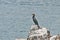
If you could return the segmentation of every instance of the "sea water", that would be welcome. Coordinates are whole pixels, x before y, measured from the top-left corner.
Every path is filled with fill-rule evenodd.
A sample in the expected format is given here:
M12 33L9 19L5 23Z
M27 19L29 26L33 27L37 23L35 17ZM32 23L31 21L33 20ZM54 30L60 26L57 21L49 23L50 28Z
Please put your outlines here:
M0 0L0 40L15 40L17 38L27 38L28 36L28 32L30 29L31 25L33 25L34 24L32 20L32 14L35 13L36 15L36 17L40 26L43 27L45 27L49 29L51 33L51 35L55 35L60 33L60 0Z

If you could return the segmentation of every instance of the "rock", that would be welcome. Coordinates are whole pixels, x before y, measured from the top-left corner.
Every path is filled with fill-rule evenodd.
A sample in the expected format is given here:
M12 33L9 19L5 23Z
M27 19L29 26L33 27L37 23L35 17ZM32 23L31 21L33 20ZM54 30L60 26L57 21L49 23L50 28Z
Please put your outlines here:
M49 39L52 40L60 40L60 35L58 34L53 36Z
M28 38L30 39L34 39L39 40L37 39L42 40L40 39L44 40L42 39L46 40L45 39L47 40L48 36L48 29L43 27L40 29L38 29L37 25L32 25L30 30ZM50 35L50 34L49 33L49 35Z
M15 39L18 40L28 40L23 38L17 38L19 39Z

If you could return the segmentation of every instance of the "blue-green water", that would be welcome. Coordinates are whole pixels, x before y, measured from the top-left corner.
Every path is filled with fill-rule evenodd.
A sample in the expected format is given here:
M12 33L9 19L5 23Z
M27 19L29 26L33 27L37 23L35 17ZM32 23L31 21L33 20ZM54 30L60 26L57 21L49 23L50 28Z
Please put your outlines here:
M32 18L32 13L35 13L39 23L39 25L47 28L50 30L52 35L54 35L60 33L60 0L0 0L0 40L15 40L17 38L23 38L21 37L26 38L27 37L29 29L30 29L30 27L33 23L32 19L31 16Z

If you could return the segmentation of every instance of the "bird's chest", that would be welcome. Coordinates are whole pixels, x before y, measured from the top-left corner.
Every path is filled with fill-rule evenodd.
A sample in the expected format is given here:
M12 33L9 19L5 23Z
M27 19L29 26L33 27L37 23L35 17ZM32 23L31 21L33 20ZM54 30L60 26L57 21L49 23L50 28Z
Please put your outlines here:
M36 19L37 18L33 18L34 22Z

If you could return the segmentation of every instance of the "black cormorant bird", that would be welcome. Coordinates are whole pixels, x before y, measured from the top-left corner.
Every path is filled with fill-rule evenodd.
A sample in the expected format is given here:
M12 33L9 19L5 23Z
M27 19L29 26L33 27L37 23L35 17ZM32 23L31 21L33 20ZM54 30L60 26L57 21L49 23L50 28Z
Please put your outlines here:
M38 30L40 27L36 18L35 19L35 14L31 14L34 15L32 17L34 23L36 23L34 24L38 26Z

